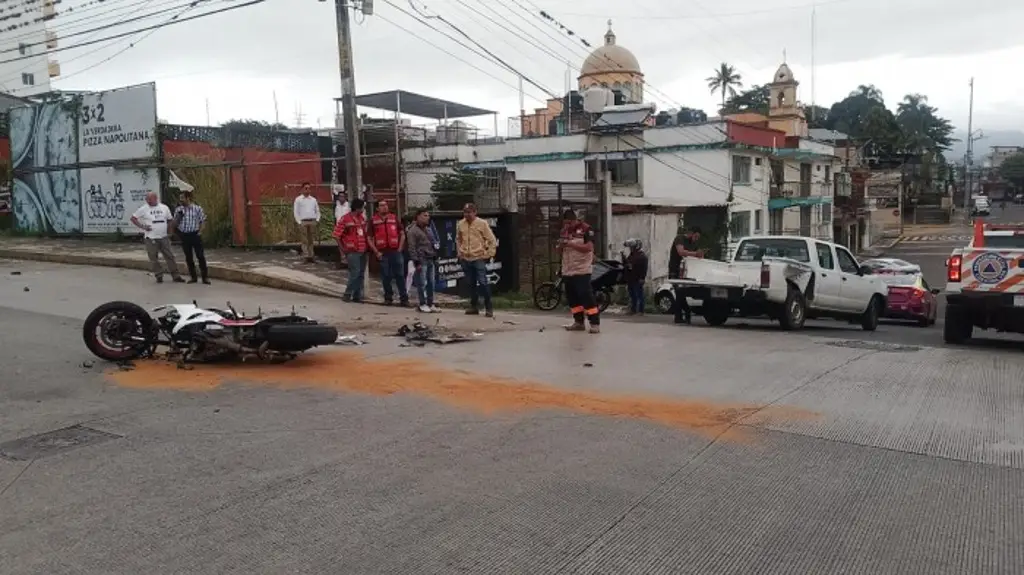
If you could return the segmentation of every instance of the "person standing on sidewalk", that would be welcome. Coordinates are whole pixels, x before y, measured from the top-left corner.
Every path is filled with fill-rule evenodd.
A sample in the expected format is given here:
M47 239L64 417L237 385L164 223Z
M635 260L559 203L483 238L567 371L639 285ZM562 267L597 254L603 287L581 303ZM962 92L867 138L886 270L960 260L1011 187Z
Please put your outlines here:
M300 225L302 254L306 261L310 263L314 262L314 249L320 217L320 210L318 201L311 193L311 186L310 182L304 182L302 186L300 195L294 200L293 211L295 222Z
M368 248L366 233L366 218L363 210L365 202L360 198L354 198L351 203L352 211L347 214L337 223L333 235L338 241L341 253L347 263L348 269L348 280L342 301L363 302L364 276L366 265L366 255Z
M180 205L176 208L174 216L174 227L181 239L187 265L191 279L188 283L197 283L197 277L196 260L198 260L199 272L203 284L210 285L203 241L201 234L207 218L202 207L195 203L192 192L185 191L180 194Z
M669 257L669 277L675 279L682 279L685 273L684 258L689 257L704 258L704 251L697 248L700 237L700 228L694 227L689 230L676 236L671 247ZM674 323L679 324L690 324L692 320L692 313L686 298L681 289L674 287L673 309Z
M624 277L630 300L630 315L644 315L645 301L644 286L648 270L648 255L643 251L642 241L638 239L630 239L623 244L630 252L624 257Z
M421 209L416 212L414 223L409 229L407 236L410 257L415 268L413 283L417 288L418 304L418 311L425 313L437 313L441 310L434 304L434 291L436 279L436 267L437 251L435 243L431 237L429 225L430 221L429 211Z
M392 305L394 301L394 288L397 287L401 307L409 307L409 296L406 286L403 254L407 240L406 234L398 217L389 211L389 206L386 200L380 200L377 205L377 211L370 220L369 233L370 238L369 247L380 263L381 273L381 280L383 285L385 305Z
M574 211L570 209L563 214L563 226L557 246L561 251L561 273L567 301L573 315L573 323L564 327L569 331L586 331L585 319L590 325L590 333L600 333L600 311L591 284L594 249L594 233L588 224L578 219Z
M456 238L457 255L461 263L471 290L471 307L465 311L467 315L479 315L479 301L482 295L486 317L493 317L493 309L486 265L496 254L497 241L488 223L477 217L477 211L474 204L468 202L463 209L464 218L458 222Z
M169 227L172 222L172 214L169 208L159 201L158 195L154 192L149 192L146 196L146 204L140 207L130 218L131 223L144 231L144 240L148 257L157 283L163 283L163 272L158 257L162 253L169 272L175 283L184 283L177 266L169 235Z

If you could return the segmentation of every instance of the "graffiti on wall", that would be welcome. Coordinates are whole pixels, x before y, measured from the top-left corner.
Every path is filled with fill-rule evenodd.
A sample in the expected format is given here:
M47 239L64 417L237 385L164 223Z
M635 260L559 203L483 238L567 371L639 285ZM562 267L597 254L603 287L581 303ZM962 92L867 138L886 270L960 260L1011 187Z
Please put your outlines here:
M12 108L9 112L13 177L12 195L16 228L21 230L39 233L51 232L60 234L75 233L81 230L81 215L78 162L77 121L72 112L61 102L48 102L30 107Z

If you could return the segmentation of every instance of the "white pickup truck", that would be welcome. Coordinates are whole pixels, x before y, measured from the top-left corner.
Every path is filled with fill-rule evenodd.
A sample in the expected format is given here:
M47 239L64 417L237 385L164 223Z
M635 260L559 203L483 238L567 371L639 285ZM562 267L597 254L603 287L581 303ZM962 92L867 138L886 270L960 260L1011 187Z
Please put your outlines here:
M879 278L860 266L852 254L843 246L806 237L782 236L755 236L740 240L731 263L695 258L684 258L680 279L670 279L678 294L702 301L703 315L708 325L723 325L733 313L743 317L768 317L779 322L784 329L793 330L801 328L807 318L827 317L859 322L865 330L874 331L886 307L887 287Z
M946 307L944 325L944 342L958 344L970 339L975 327L1003 332L1024 333L1024 224L986 224L980 219L975 221L974 235L967 247L955 249L947 261Z

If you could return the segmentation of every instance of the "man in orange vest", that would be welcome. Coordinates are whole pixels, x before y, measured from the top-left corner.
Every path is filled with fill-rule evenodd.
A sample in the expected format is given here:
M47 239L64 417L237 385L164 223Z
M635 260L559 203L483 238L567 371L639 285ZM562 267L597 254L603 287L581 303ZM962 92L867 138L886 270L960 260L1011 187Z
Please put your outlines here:
M337 223L333 235L337 240L342 254L347 263L349 277L343 297L343 301L359 302L363 301L364 276L366 264L366 254L368 247L366 232L366 218L363 210L365 202L360 198L356 198L351 201L351 211L341 218Z
M377 205L377 211L370 220L369 233L369 248L379 260L381 268L381 280L383 285L385 305L392 305L394 298L394 289L391 282L397 284L401 307L408 307L409 297L405 279L404 260L403 253L406 241L405 231L399 218L389 210L389 206L386 200L380 200Z

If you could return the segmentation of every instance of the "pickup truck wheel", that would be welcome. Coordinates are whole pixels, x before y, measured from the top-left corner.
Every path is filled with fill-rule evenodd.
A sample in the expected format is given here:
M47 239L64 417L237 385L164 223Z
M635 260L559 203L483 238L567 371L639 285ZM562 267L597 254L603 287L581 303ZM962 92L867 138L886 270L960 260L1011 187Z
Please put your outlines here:
M806 317L806 303L804 297L797 289L790 287L788 291L786 300L780 314L779 319L781 327L785 330L798 330L803 327Z
M726 323L730 315L731 310L729 306L717 303L705 302L703 307L702 314L706 323L711 326L721 326Z
M967 313L962 307L955 305L947 305L943 330L944 341L949 344L960 344L971 338L973 331L973 326Z
M878 327L880 315L881 315L882 303L878 296L873 296L867 308L862 315L861 322L862 329L866 331L875 331Z

